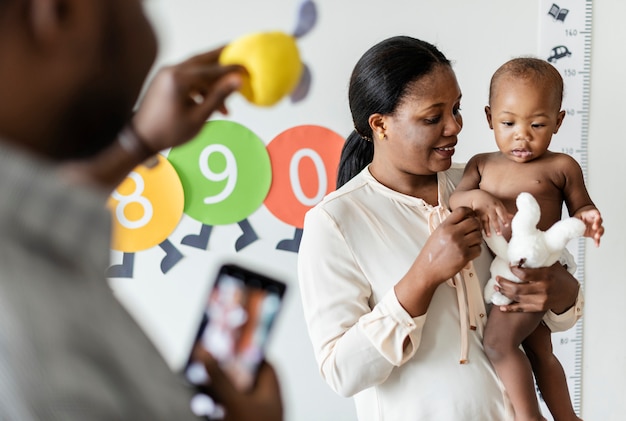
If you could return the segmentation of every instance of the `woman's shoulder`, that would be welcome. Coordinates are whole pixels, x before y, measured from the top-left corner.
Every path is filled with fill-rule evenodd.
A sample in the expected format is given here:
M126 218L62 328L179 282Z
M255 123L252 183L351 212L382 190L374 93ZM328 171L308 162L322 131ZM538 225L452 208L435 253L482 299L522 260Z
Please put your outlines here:
M317 204L312 209L323 209L333 208L337 206L342 206L347 202L352 201L359 191L368 184L368 180L366 176L365 170L351 179L339 188L329 193Z
M455 187L459 183L461 179L467 163L452 163L451 167L447 170L443 172L446 176L452 183Z

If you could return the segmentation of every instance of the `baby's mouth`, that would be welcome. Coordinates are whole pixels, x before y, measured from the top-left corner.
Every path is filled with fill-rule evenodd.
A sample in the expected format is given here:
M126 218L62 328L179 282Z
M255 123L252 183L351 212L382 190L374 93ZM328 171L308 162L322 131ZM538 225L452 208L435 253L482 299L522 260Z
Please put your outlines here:
M528 158L532 157L532 152L528 150L524 149L515 149L513 150L512 151L512 155L519 158Z

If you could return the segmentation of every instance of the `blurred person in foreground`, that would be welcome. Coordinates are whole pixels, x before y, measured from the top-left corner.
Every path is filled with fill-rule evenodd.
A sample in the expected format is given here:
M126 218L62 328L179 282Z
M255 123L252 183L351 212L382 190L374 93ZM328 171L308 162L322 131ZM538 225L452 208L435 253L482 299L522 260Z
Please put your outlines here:
M138 0L0 0L0 130L0 420L173 420L196 419L188 407L193 391L178 374L172 372L151 342L112 294L104 275L109 262L110 217L104 205L109 193L134 167L161 150L181 144L195 135L215 109L226 113L223 100L241 84L241 68L217 65L218 50L199 55L179 64L161 69L151 84L136 114L132 111L157 52L156 38ZM282 420L282 404L276 375L269 364L263 365L255 388L246 394L236 391L208 353L200 354L211 376L210 393L225 407L227 420Z

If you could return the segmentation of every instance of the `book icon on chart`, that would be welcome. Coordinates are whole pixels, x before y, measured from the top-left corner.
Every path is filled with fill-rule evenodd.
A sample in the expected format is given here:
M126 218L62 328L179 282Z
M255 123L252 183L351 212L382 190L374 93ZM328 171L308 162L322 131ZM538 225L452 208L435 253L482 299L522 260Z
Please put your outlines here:
M566 17L569 12L569 9L564 8L560 8L557 4L553 3L548 13L548 15L552 16L553 17L555 21L560 21L564 22L564 21Z

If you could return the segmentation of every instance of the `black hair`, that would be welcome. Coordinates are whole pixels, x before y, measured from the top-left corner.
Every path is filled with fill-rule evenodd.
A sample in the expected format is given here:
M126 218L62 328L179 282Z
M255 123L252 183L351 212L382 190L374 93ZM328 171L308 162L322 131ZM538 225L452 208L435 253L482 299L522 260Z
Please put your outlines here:
M558 103L559 108L562 103L564 87L564 83L561 74L553 65L546 61L538 58L530 57L518 57L508 61L498 68L492 77L489 90L489 102L491 103L494 93L500 80L506 77L512 77L518 79L526 79L535 81L535 83L541 83L546 88L545 91L554 95L554 98Z
M366 51L357 63L352 73L349 86L349 104L355 129L348 137L342 150L337 177L337 188L343 185L369 164L372 160L374 151L372 130L369 124L369 117L376 113L388 115L393 113L404 98L411 83L430 73L437 64L450 66L450 62L433 44L407 36L397 36L383 40Z

